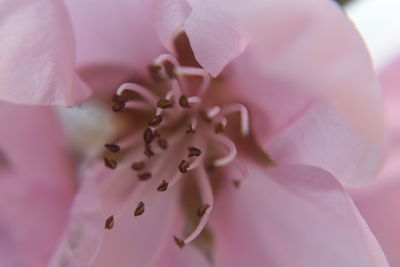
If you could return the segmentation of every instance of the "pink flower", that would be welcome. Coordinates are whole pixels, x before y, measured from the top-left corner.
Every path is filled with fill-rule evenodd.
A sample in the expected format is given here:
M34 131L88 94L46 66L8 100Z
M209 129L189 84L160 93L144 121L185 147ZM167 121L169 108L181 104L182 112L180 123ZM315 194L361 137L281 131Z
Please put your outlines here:
M49 266L207 266L212 262L219 266L388 266L377 241L341 185L362 185L375 177L383 154L379 92L366 51L356 32L340 10L332 2L315 0L255 1L244 4L240 1L183 0L167 1L66 1L67 12L60 1L38 0L28 2L7 0L3 15L6 19L0 30L4 41L0 77L2 88L1 99L18 103L71 105L82 101L90 93L80 77L93 89L98 97L111 96L117 87L114 110L121 111L123 126L114 126L117 132L107 140L108 153L86 160L80 167L80 188L70 211L70 222ZM153 62L153 80L147 75L146 66ZM79 77L75 74L74 47L74 35ZM71 32L68 15L74 27ZM198 76L198 82L187 77Z
M400 171L399 167L400 151L400 144L399 140L400 132L399 108L400 94L400 80L398 74L400 68L399 59L397 59L383 69L380 74L381 85L384 89L385 111L385 117L387 122L389 138L388 147L388 155L384 167L379 174L378 179L368 186L357 188L353 188L349 190L354 201L383 248L386 255L391 266L396 266L400 264L399 250L400 246L400 233L399 229L400 217L399 213L400 203L399 195L400 191Z

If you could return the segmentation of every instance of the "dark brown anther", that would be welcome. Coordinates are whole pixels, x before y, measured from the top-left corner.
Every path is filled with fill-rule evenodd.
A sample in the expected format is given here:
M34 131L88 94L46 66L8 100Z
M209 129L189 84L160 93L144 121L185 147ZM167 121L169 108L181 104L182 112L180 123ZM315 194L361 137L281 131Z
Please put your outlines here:
M179 100L179 102L180 106L186 108L190 108L190 103L189 105L188 98L184 95L182 95Z
M162 192L166 191L168 187L168 182L165 181L167 180L162 180L162 183L157 187L157 191Z
M161 66L154 65L150 65L148 68L149 73L152 79L157 82L162 81L163 79L160 74Z
M112 229L114 225L114 218L111 214L110 218L109 216L105 222L105 229Z
M145 181L151 178L152 176L153 175L149 172L143 172L145 173L141 173L136 176L140 179L138 180Z
M131 168L134 170L138 171L142 170L145 166L145 164L142 160L141 162L138 162L132 163Z
M174 101L169 99L162 99L157 102L157 107L161 108L162 109L173 108L174 106Z
M179 165L179 167L178 167L180 172L184 174L188 172L188 168L190 167L190 163L184 160L182 160Z
M114 144L105 144L104 146L111 152L116 153L120 151L120 147L118 145Z
M205 204L203 205L197 209L197 213L196 211L197 216L201 218L202 217L203 217L206 212L210 207L210 205L209 204Z
M166 72L166 73L170 79L174 78L176 76L175 73L175 68L173 64L171 62L167 61L164 64L164 65Z
M121 103L125 103L129 100L128 99L126 96L122 95L115 94L112 96L112 100L113 102L121 104Z
M185 245L185 244L184 240L181 239L175 236L174 235L174 239L175 243L179 246L178 247L182 249Z
M125 103L117 103L112 106L112 110L115 112L121 112L125 106Z
M154 116L148 123L148 126L155 127L159 126L162 121L162 115L158 115Z
M147 156L149 158L155 155L155 154L152 149L151 144L147 143L145 143L145 147L144 152L145 156Z
M240 186L242 185L242 182L239 180L235 180L234 179L233 184L237 189L241 187Z
M188 151L189 151L188 157L197 157L201 155L201 150L195 147L188 147Z
M192 125L189 125L188 130L186 130L186 134L192 134L192 135L196 133L196 132L192 127Z
M108 157L104 157L104 162L105 166L111 169L115 169L117 166L117 162L115 160L107 158Z
M145 205L143 201L140 201L137 206L134 212L134 216L139 216L143 214L145 210Z
M202 110L202 111L199 112L200 117L204 120L202 121L208 122L206 123L211 123L212 121L208 116L206 112Z
M224 132L224 125L222 123L219 123L215 124L214 128L214 132L217 134Z
M168 144L166 139L162 138L159 138L157 141L158 144L160 148L163 148L161 149L166 150L168 148Z
M144 132L143 134L143 138L146 143L150 144L155 138L155 136L152 130L148 127L147 127Z

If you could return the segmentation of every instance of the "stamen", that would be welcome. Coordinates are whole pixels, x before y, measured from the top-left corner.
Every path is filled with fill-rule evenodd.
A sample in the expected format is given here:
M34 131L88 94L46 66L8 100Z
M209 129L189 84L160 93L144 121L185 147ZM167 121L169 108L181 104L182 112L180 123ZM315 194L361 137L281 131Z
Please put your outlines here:
M197 103L197 104L202 102L200 97L196 96L191 96L193 97L189 97L187 98L189 103L192 104Z
M155 154L152 149L151 144L147 143L145 143L144 155L148 157L149 158L150 158L155 155Z
M161 66L155 65L150 65L148 68L149 73L151 77L154 81L159 82L163 80L163 78L160 74L161 68Z
M187 173L189 166L190 168L190 163L188 161L182 160L179 165L178 167L180 172L184 174Z
M225 145L228 148L229 152L225 157L215 160L213 165L216 167L223 166L229 163L234 160L237 154L237 149L235 145L230 139L225 136L221 135L218 135L218 137L219 141Z
M110 218L109 216L105 222L105 229L109 229L109 230L113 228L114 224L114 218L111 214Z
M131 168L134 170L138 171L142 170L145 166L145 164L142 160L141 162L138 162L132 163Z
M174 240L176 244L177 244L179 248L183 248L185 246L185 242L181 239L176 236L174 236Z
M222 123L218 123L216 124L215 124L214 128L214 132L217 134L222 133L224 132L224 128L225 128L223 124Z
M249 128L250 130L249 123L249 114L247 109L244 105L237 103L229 106L225 107L221 110L221 114L224 115L228 115L235 112L240 112L241 118L241 133L243 136L247 136L249 133Z
M148 126L155 127L159 126L161 124L162 120L162 115L156 115L148 122Z
M207 72L202 69L193 67L176 67L175 73L180 76L199 76L202 78L202 82L198 90L197 95L201 97L207 90L209 86L211 80L210 76Z
M115 112L121 112L125 106L125 103L117 103L112 106L112 110Z
M182 95L179 100L179 103L181 107L186 108L190 108L190 105L188 99L185 95Z
M137 206L134 212L134 216L139 216L143 214L145 210L145 205L143 201L140 201Z
M201 196L203 203L209 203L207 208L204 204L204 213L201 213L200 220L194 231L185 239L180 242L184 245L185 245L189 243L195 239L201 232L204 228L208 220L209 215L213 205L213 195L209 178L204 168L205 167L203 167L196 169L198 170L196 178L200 191Z
M201 150L195 147L188 147L189 154L188 157L197 157L201 155Z
M204 120L202 121L204 121L208 123L211 123L212 121L208 116L207 112L206 112L202 110L199 112L200 117Z
M179 65L178 61L177 60L173 55L169 54L166 53L159 56L154 60L154 65L157 65L162 67L164 62L168 61L175 67Z
M114 144L105 144L105 147L111 152L116 153L120 151L120 147L118 145Z
M149 179L153 176L152 175L150 172L146 172L144 173L139 174L136 176L140 179L138 180L145 181Z
M157 102L157 107L162 109L173 108L174 106L174 101L169 99L162 99Z
M145 143L149 144L155 139L155 135L151 129L152 128L147 127L144 132L143 134L143 138L145 142Z
M207 118L210 119L214 118L220 111L222 109L218 106L215 106L207 112Z
M136 93L142 97L143 99L152 104L156 103L158 99L150 90L137 84L133 83L124 83L117 89L116 94L118 95L122 95L124 90L130 90Z
M199 218L203 217L206 212L210 207L210 205L209 204L205 204L203 205L197 209L196 213L198 217L201 217Z
M116 169L117 166L117 162L115 160L107 158L108 157L104 157L104 162L105 166L111 169Z
M157 191L162 192L166 191L168 187L168 182L165 181L167 180L162 180L162 183L157 187Z
M193 128L191 124L190 124L187 130L186 129L186 134L192 134L192 135L196 133L196 132Z
M158 144L160 148L163 148L161 149L166 150L168 148L168 144L167 140L163 138L159 138L157 141Z

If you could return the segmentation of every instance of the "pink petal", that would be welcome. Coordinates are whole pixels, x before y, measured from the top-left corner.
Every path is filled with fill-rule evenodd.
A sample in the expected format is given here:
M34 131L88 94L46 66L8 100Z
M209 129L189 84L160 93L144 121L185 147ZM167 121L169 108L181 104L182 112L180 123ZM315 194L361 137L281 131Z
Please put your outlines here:
M90 91L82 81L74 73L75 61L75 55L72 32L69 19L62 3L58 0L35 0L31 1L15 0L7 0L2 2L2 8L0 12L1 23L0 30L0 58L0 99L14 103L56 105L70 105L82 101L90 95Z
M397 176L391 178L387 177L376 181L372 184L362 188L353 189L349 190L353 200L381 245L386 255L391 266L400 266L400 231L399 227L400 223L400 215L399 211L400 205L400 169L398 168L399 171Z
M353 189L349 189L352 197L363 216L380 243L388 259L392 266L400 266L400 214L399 212L400 206L400 125L399 114L400 110L399 106L400 98L400 79L398 73L400 69L400 60L396 59L381 72L380 77L381 83L384 89L385 103L385 117L387 121L389 136L388 157L383 169L380 173L380 177L372 184L361 188Z
M0 171L0 229L1 233L0 248L7 247L5 251L1 249L6 255L0 255L0 266L27 266L38 267L45 266L52 254L63 231L74 189L74 174L63 145L62 134L52 109L46 108L23 107L4 103L0 103L0 122L2 126L0 133L0 152L1 156Z
M94 179L92 175L85 175L79 189L71 208L70 213L68 226L65 230L63 238L58 246L56 252L52 258L49 267L66 266L89 266L93 259L101 243L104 225L104 221L101 212L101 204L100 195Z
M162 47L157 35L155 24L155 12L150 1L140 1L122 0L118 1L96 0L88 0L84 1L76 0L69 0L65 2L70 14L76 38L77 54L78 65L80 69L91 67L124 67L129 67L128 74L135 74L136 75L145 73L146 67L162 51Z
M212 75L216 76L221 72L224 67L244 51L249 41L247 37L240 30L233 19L221 8L216 3L216 1L206 0L186 0L192 8L192 12L185 22L184 27L186 33L190 41L195 57L202 67Z
M295 165L282 165L272 169L265 169L260 166L251 164L249 168L250 173L249 180L238 189L227 183L216 201L211 222L216 242L216 266L297 266L301 267L340 266L389 266L379 246L351 201L332 175L321 169L309 166Z
M328 105L322 103L317 105L313 105L295 121L283 130L280 134L269 140L265 147L267 151L275 162L280 163L306 164L320 167L332 173L341 182L346 185L360 185L368 182L374 178L380 167L385 153L384 148L381 144L374 143L368 136L363 135L352 127L341 115Z
M253 5L249 5L238 15L240 23L253 37L251 45L248 49L248 55L254 65L253 70L273 79L283 82L293 89L310 96L322 97L333 103L339 112L343 113L353 124L357 126L359 131L369 135L373 142L382 142L383 135L382 106L379 86L375 77L368 53L359 35L342 10L332 1L318 1L308 0L299 2L295 0L285 0L283 1L259 1ZM253 96L259 97L261 93L252 93Z

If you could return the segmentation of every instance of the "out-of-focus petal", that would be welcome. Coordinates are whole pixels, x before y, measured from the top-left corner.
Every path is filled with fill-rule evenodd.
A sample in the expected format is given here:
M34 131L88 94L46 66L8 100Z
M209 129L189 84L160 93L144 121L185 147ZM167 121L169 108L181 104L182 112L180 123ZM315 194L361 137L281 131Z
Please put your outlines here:
M71 208L68 225L64 233L64 236L59 244L56 252L52 258L49 267L64 267L87 266L92 262L101 243L104 225L104 221L102 217L100 195L95 180L91 174L84 177Z
M400 266L400 227L400 215L399 211L400 207L400 169L399 166L397 176L393 177L387 177L379 179L370 185L362 188L358 188L348 189L350 194L361 214L366 221L382 247L386 255L391 266Z
M381 166L385 152L384 146L379 144L373 143L370 139L351 127L350 123L332 108L322 104L312 106L291 124L283 130L280 134L269 140L265 147L267 151L273 160L278 163L288 163L314 165L322 168L332 173L341 182L346 185L361 185L366 183L373 179L376 175Z
M210 224L215 235L216 247L215 256L216 266L297 266L301 267L340 266L388 266L385 258L379 246L351 201L335 178L327 172L315 167L298 165L283 165L269 169L265 169L252 163L249 167L249 180L238 189L228 184L217 198Z
M135 1L127 0L114 1L100 0L88 0L84 1L76 0L64 0L70 15L74 29L77 51L77 58L79 69L93 66L108 67L129 67L130 74L142 74L146 71L146 67L162 51L162 46L157 34L155 23L155 11L150 0L139 0ZM115 90L115 88L110 88L110 90Z
M30 1L18 0L7 0L2 2L0 14L0 99L14 103L54 105L72 105L82 101L90 95L90 91L87 87L74 73L75 63L74 39L69 19L64 6L60 0L34 0Z
M226 4L223 8L230 9L232 14L236 13L236 17L239 25L252 35L252 40L245 53L247 64L242 66L244 72L249 74L249 69L255 74L246 76L248 81L255 77L266 77L270 80L274 81L277 86L286 87L285 91L291 90L304 97L313 98L322 98L333 103L336 109L343 114L362 132L370 137L372 142L382 142L383 134L382 109L380 91L372 67L368 53L359 35L351 23L333 1L317 1L313 0L299 1L294 0L272 1L261 1L255 0L250 3L236 4ZM260 102L275 101L274 99L264 99L264 90L268 90L268 86L262 82L257 86L245 86L246 80L243 80L244 85L237 94L246 99L262 106ZM292 103L283 101L282 105ZM244 75L240 77L245 79Z
M75 186L74 181L73 171L62 142L62 134L56 118L52 110L48 108L24 107L12 104L0 103L0 122L2 126L0 133L0 151L2 159L0 165L0 230L4 236L0 241L0 247L7 247L9 251L6 256L0 258L0 266L25 266L40 267L46 265L53 252L59 240L66 222L69 208Z

